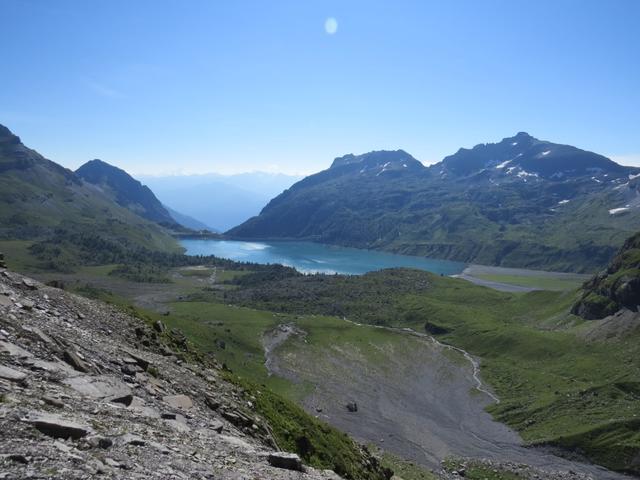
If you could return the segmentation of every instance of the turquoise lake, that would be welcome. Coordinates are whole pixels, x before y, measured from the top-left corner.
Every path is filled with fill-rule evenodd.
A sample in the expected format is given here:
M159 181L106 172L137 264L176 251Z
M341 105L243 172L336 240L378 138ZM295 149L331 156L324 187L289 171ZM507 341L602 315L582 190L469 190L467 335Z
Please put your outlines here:
M280 264L293 267L304 273L320 273L361 274L371 271L395 267L410 267L429 271L437 274L450 275L461 273L465 267L464 263L413 256L401 255L377 251L357 249L306 242L284 241L240 241L188 239L183 239L179 242L185 248L188 255L211 255L236 261L266 264Z

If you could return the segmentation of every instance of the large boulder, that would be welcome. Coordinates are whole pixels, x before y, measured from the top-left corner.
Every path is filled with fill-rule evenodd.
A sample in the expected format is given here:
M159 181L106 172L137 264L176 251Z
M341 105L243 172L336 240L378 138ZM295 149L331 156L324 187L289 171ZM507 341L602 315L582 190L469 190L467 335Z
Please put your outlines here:
M269 454L268 459L269 463L274 467L297 471L304 471L304 467L301 460L299 456L293 453L281 452L276 452Z
M87 435L91 430L88 426L82 425L73 421L68 420L56 415L45 413L33 413L25 420L35 426L35 428L46 435L56 438L69 439L67 438L78 439Z

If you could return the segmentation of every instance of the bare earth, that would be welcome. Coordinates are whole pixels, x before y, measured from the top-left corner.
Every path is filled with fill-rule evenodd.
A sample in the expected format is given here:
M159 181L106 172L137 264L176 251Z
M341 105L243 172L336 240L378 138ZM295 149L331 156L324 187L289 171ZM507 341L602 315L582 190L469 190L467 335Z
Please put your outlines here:
M564 459L540 448L526 448L517 433L501 423L495 422L484 409L494 398L479 389L472 362L426 336L391 331L388 335L404 335L403 341L383 343L373 347L386 356L383 364L369 361L363 353L346 344L337 344L321 349L307 343L304 335L291 328L284 328L265 336L267 365L274 373L294 381L307 381L315 385L315 391L304 400L305 409L366 443L371 443L429 468L438 469L442 460L451 455L524 463L552 472L561 470L579 472L600 479L622 479L628 477L594 466ZM345 406L351 402L357 402L358 412L350 412Z
M455 278L461 278L481 286L485 286L496 290L508 292L525 292L539 290L539 288L530 287L515 285L493 281L478 277L484 275L499 275L523 277L531 277L573 281L574 280L581 282L585 281L592 276L590 275L571 273L534 270L518 268L511 268L479 265L470 265L460 274L452 276Z

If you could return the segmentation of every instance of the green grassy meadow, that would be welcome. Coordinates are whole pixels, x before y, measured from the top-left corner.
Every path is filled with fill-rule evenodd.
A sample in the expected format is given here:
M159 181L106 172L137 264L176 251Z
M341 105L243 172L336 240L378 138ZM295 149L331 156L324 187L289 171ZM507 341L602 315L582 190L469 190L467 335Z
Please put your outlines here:
M495 274L479 274L475 277L485 280L512 285L527 287L545 290L554 291L574 290L578 288L582 285L583 281L579 279L575 279L551 278L543 276L526 276Z

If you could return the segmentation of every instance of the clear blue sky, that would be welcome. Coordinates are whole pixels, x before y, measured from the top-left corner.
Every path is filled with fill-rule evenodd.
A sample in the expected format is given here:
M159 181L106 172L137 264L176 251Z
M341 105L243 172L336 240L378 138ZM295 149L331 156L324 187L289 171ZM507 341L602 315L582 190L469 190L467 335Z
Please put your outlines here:
M372 150L403 148L425 163L432 163L462 147L497 140L523 130L543 139L572 144L640 166L640 0L507 0L325 1L160 0L92 1L0 0L0 122L22 137L23 142L71 169L92 158L100 158L136 173L272 170L309 173L327 167L335 156ZM338 22L335 34L328 33L325 24L329 17Z

